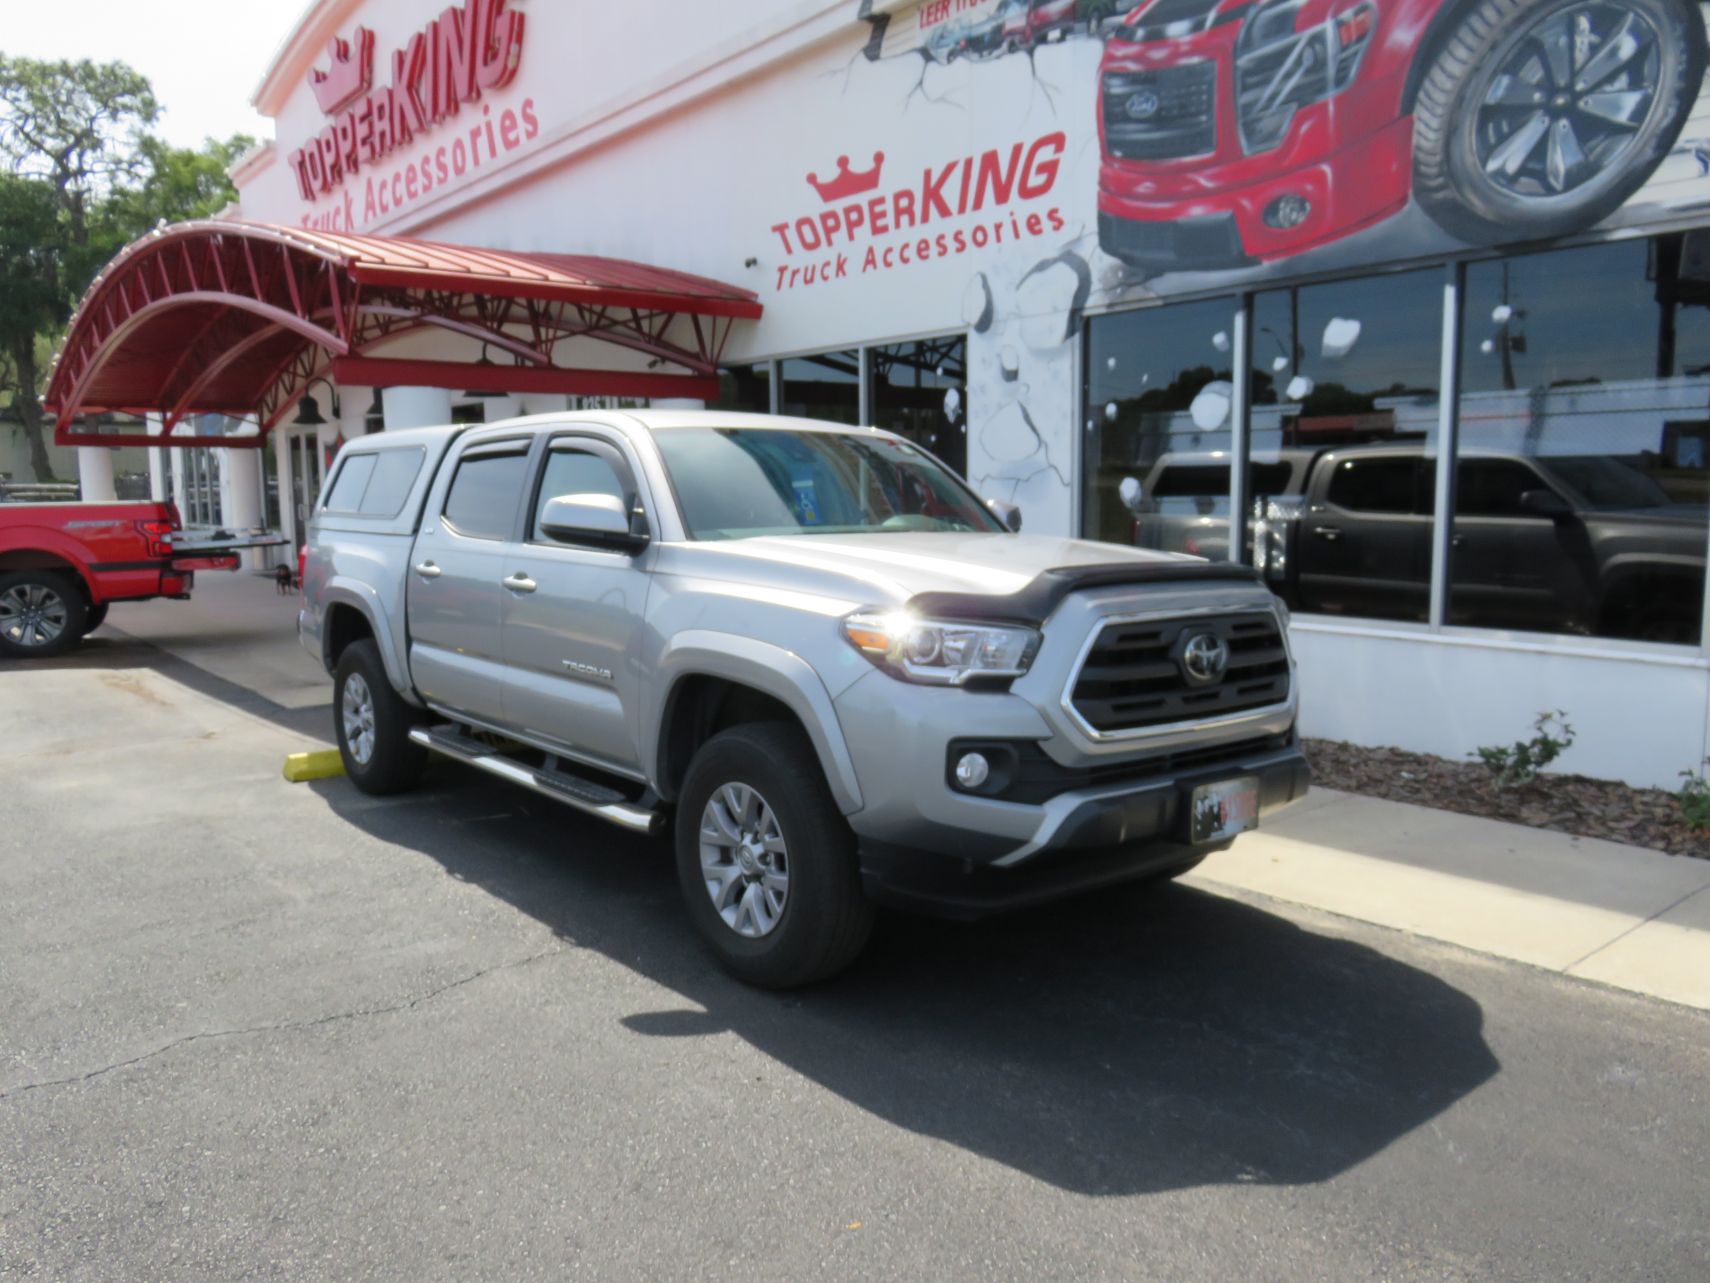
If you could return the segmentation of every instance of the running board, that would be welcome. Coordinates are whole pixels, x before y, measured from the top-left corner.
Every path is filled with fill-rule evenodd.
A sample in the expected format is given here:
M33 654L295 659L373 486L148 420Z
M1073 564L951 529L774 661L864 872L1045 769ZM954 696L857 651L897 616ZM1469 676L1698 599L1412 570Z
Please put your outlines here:
M506 758L490 747L451 728L414 728L409 733L412 742L631 831L650 835L663 830L664 815L628 801L615 790L560 770L538 770Z

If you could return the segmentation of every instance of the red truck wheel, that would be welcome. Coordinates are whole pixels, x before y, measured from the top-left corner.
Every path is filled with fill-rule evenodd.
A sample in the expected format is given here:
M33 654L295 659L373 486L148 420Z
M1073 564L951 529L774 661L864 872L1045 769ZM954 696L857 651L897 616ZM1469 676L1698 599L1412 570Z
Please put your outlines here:
M48 571L26 570L0 575L0 654L16 658L49 658L63 653L78 643L87 629L87 606L80 590L67 577Z
M1648 180L1677 139L1698 94L1705 64L1705 28L1696 8L1674 0L1485 0L1471 8L1436 56L1420 87L1414 115L1414 190L1420 207L1447 232L1473 245L1551 237L1589 228L1611 215Z

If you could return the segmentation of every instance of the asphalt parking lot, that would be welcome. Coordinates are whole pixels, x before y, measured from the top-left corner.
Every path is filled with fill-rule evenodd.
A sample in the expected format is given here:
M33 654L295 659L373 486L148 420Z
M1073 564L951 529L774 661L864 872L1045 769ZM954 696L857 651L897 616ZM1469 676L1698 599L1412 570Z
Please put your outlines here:
M969 927L889 918L863 964L835 983L785 997L745 989L712 968L683 920L665 846L632 838L445 764L416 796L379 802L337 780L291 787L278 772L325 711L290 709L138 642L103 632L69 660L0 672L0 1278L54 1279L560 1278L1701 1279L1710 1271L1710 1020L1703 1014L1274 902L1172 886Z

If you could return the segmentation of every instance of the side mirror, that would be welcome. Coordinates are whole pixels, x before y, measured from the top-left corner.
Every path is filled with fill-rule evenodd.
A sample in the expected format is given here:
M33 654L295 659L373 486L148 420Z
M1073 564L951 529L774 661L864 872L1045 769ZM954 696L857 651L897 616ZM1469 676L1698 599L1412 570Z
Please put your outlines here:
M1019 532L1022 527L1022 511L1016 504L998 499L987 499L986 504L989 511L1011 532Z
M553 498L546 504L540 523L543 534L560 543L589 546L631 553L639 552L649 541L649 536L632 532L629 509L624 501L614 496L601 494L575 494Z
M1573 512L1571 505L1556 491L1546 488L1538 488L1525 491L1520 495L1519 506L1522 512L1528 515L1556 520L1571 516Z

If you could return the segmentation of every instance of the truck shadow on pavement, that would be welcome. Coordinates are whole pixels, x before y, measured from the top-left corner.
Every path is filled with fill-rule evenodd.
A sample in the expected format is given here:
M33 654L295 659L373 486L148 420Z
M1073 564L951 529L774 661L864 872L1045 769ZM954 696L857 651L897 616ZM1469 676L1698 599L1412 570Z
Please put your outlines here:
M635 838L447 763L431 770L420 792L395 801L363 798L343 779L313 785L330 809L373 836L425 854L462 879L551 927L568 947L594 950L682 996L682 1003L630 1014L621 1022L640 1038L691 1038L732 1031L804 1078L900 1128L939 1139L1077 1194L1122 1195L1228 1183L1292 1184L1324 1181L1373 1156L1497 1074L1477 1002L1438 978L1351 940L1306 930L1268 912L1180 885L1105 894L975 925L883 916L869 951L844 977L801 992L770 995L729 979L702 949L681 907L668 842Z

